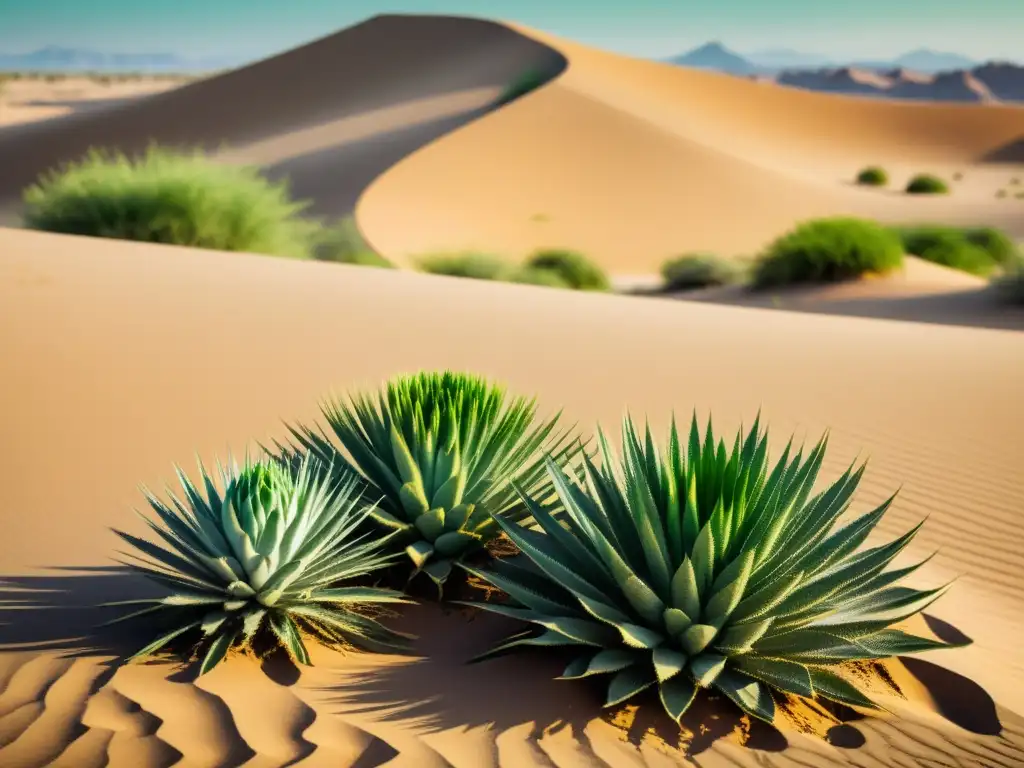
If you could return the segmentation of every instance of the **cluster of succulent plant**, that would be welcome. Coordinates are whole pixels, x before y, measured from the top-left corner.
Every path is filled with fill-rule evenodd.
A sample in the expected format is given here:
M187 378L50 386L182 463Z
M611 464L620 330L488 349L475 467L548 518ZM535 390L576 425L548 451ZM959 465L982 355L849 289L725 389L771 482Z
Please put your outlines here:
M623 425L621 461L598 428L599 456L590 455L571 429L559 429L560 414L537 421L535 400L507 396L503 388L480 377L448 372L396 377L378 393L325 400L322 411L337 443L321 428L290 426L296 445L220 473L223 493L201 464L202 492L179 470L184 499L172 494L170 506L146 493L159 521L144 518L163 545L118 531L136 551L127 564L167 589L167 596L129 602L134 610L116 620L154 618L155 639L131 658L145 658L191 636L201 656L200 673L210 670L233 649L251 650L261 636L308 665L304 634L331 645L400 650L406 637L376 621L380 604L406 602L404 593L371 585L390 568L428 575L441 590L454 565L497 588L505 598L467 604L521 620L529 626L483 656L523 646L558 646L577 651L562 678L610 675L606 705L612 706L656 685L665 710L678 721L702 688L715 689L753 717L772 722L778 695L826 699L870 710L876 705L843 674L843 664L949 646L896 628L929 605L946 587L922 591L898 585L921 565L885 570L912 540L919 526L891 542L861 549L893 499L841 526L865 467L850 467L839 479L813 496L828 437L807 453L789 444L774 466L768 460L768 438L758 421L730 447L714 436L710 421L702 439L695 417L685 444L673 421L666 455L659 454L649 428L641 435L628 416ZM514 557L491 557L486 546L502 533L520 550Z
M710 421L702 443L695 418L685 450L673 423L667 457L658 454L648 427L643 440L629 419L624 423L622 469L602 434L600 469L588 459L579 478L552 462L547 464L565 520L555 521L551 505L523 495L543 533L500 523L527 559L525 563L502 562L489 569L465 568L510 595L510 602L480 604L481 608L535 624L541 630L519 633L485 655L524 645L567 646L579 652L564 671L563 679L610 674L606 704L615 705L656 684L665 710L678 722L701 688L714 688L751 716L771 722L775 714L773 691L869 708L875 704L833 668L851 660L867 660L943 647L944 643L911 635L891 626L920 612L946 589L922 591L894 585L921 565L884 570L911 541L919 526L890 543L858 551L893 499L835 530L836 523L847 510L864 468L851 468L825 490L811 497L828 439L824 438L805 456L790 445L769 472L766 435L755 425L742 441L739 433L731 450L715 439Z
M545 454L565 462L581 449L571 438L571 430L557 430L560 413L545 421L536 421L536 402L522 397L508 398L504 388L479 377L448 372L396 377L373 398L363 394L329 400L321 406L326 421L351 460L351 464L322 430L302 426L290 428L301 447L321 459L349 471L353 464L365 478L370 496L380 501L370 516L393 533L413 565L412 575L423 572L441 588L451 572L453 563L480 551L503 531L499 524L518 525L530 516L527 505L514 488L513 482L541 499L552 495L552 486L544 465Z
M331 644L361 646L369 649L400 648L403 638L377 622L367 609L377 604L407 602L402 593L360 584L360 580L388 566L393 559L384 551L385 540L371 538L357 531L370 508L361 505L357 477L341 478L309 458L292 467L273 460L246 461L243 467L220 468L223 495L203 465L199 465L206 498L180 469L178 473L185 499L171 495L172 507L147 492L148 500L163 526L149 518L142 517L163 542L162 546L122 531L115 532L136 550L125 564L166 588L168 595L111 604L144 606L113 622L154 614L155 624L169 628L128 659L143 659L156 653L190 631L200 634L203 653L199 674L209 671L233 648L248 649L261 632L269 631L297 663L310 664L302 636L303 631Z

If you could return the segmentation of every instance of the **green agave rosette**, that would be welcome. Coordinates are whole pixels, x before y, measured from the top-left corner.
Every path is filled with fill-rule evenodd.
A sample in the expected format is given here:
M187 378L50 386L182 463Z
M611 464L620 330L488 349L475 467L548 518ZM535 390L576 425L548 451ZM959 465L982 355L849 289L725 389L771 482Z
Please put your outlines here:
M673 423L667 458L658 455L649 428L642 439L628 418L624 424L621 466L601 435L602 468L587 460L579 481L552 462L547 467L559 500L554 506L522 494L542 532L527 530L497 521L524 554L486 569L463 567L511 596L508 603L470 603L536 625L540 631L523 631L484 656L522 645L561 646L579 651L562 677L609 676L607 705L619 704L650 686L657 686L664 709L678 722L702 687L719 691L752 717L773 721L776 694L825 699L871 710L877 706L842 673L844 664L948 647L947 643L912 635L893 627L929 606L947 587L921 591L897 584L923 564L885 570L910 543L920 526L891 542L865 549L860 548L894 499L840 526L865 467L851 467L836 482L812 496L827 444L826 436L805 456L790 445L769 472L766 437L755 424L744 440L738 433L732 450L715 440L710 422L703 443L694 418L686 450ZM552 516L556 510L565 512L561 523Z

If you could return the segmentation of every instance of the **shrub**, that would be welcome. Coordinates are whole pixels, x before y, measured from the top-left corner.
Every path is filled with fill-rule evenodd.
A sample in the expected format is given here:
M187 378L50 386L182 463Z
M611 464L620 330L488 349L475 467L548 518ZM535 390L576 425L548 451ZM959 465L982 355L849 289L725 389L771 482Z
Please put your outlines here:
M928 260L975 274L988 275L999 266L1006 268L1020 260L1020 254L1015 242L1005 233L997 229L982 227L970 228L927 225L896 228L906 253Z
M388 383L375 399L364 395L329 400L321 407L326 421L358 471L366 478L370 496L380 504L370 515L385 528L397 533L396 542L403 548L413 568L412 576L422 571L437 584L439 595L455 561L479 552L502 531L498 523L517 524L530 516L526 506L517 496L512 481L541 499L550 495L550 481L545 474L542 452L567 462L580 447L569 440L569 430L556 431L559 415L537 424L535 401L519 397L509 400L503 388L476 376L446 372L397 377ZM324 432L301 426L290 428L299 445L322 460L344 468L351 466Z
M428 256L419 260L419 266L421 270L432 274L476 279L499 280L503 279L511 273L514 267L501 258L489 254L467 253L441 254Z
M883 273L901 266L903 250L898 235L874 222L847 218L832 218L809 221L772 242L754 265L754 285L760 287L810 281L831 281L851 278L867 273Z
M610 280L603 270L582 254L571 250L549 249L536 252L526 262L527 267L551 271L559 275L568 286L577 290L600 291L610 290Z
M893 499L837 529L864 470L851 468L825 491L810 497L828 442L824 437L805 459L787 449L769 474L767 436L755 427L730 450L714 437L710 422L702 443L695 419L685 448L673 424L667 459L657 455L649 429L643 438L627 418L623 431L623 462L618 461L601 435L603 461L600 470L587 459L584 479L575 482L553 462L546 465L565 517L557 521L548 502L525 491L522 498L544 533L498 521L529 562L522 566L499 561L490 569L463 568L512 596L512 603L482 603L478 607L539 625L541 632L517 634L484 656L519 646L561 646L576 652L561 678L610 675L606 707L622 702L655 685L665 710L678 722L701 688L714 688L751 716L771 722L776 711L772 691L869 708L877 706L841 673L843 663L951 647L940 641L917 637L891 626L922 611L949 587L921 591L895 585L923 564L883 571L912 541L921 524L892 542L857 552Z
M936 176L928 174L920 174L913 177L906 185L905 192L911 194L945 194L949 192L949 188L945 181Z
M507 282L566 289L571 287L558 273L552 270L525 266L521 267L510 273L507 278Z
M170 627L128 660L148 658L187 633L201 635L199 646L204 650L199 674L209 671L233 648L249 649L260 635L268 635L300 664L310 663L301 632L335 645L350 642L370 649L400 647L399 638L368 616L367 609L375 604L405 602L399 592L345 584L385 567L391 559L381 554L381 540L355 539L352 532L368 511L360 502L356 476L336 482L309 459L292 469L273 461L247 462L242 469L222 470L223 496L205 469L200 466L206 497L178 470L186 501L168 506L149 494L149 501L163 525L146 520L163 542L163 547L119 530L115 532L134 549L129 566L169 590L168 596L130 602L146 606L114 621L149 615L160 617Z
M704 287L728 285L739 282L744 278L745 270L737 261L722 258L712 254L689 254L678 257L667 262L662 266L661 271L666 290L687 290Z
M964 230L964 237L971 243L985 250L994 262L1003 267L1008 267L1019 262L1022 256L1021 251L1014 239L1004 232L995 228L985 227L977 227Z
M363 238L353 217L349 216L318 233L313 253L317 260L355 265L388 268L394 268L394 264L384 257L376 253Z
M884 186L888 184L889 180L888 174L883 168L876 166L872 166L864 168L860 171L857 177L857 182L860 185L873 186Z
M133 160L120 153L108 154L93 150L83 160L47 174L25 192L24 224L29 228L61 233L297 257L309 257L318 225L299 217L306 204L290 200L285 183L271 183L252 168L213 164L199 153L182 154L152 146L143 157Z
M498 100L498 105L504 105L540 87L549 81L550 76L540 69L533 68L523 72L504 89Z

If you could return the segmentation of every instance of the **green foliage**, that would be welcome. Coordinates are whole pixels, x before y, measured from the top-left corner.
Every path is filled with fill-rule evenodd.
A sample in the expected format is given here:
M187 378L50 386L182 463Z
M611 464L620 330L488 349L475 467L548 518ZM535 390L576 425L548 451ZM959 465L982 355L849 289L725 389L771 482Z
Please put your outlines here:
M514 270L514 266L499 257L487 254L469 253L431 255L420 259L418 264L421 270L433 274L474 279L495 280L503 280Z
M945 181L938 177L930 174L918 174L909 180L905 188L905 192L909 194L946 194L950 191L948 186Z
M296 257L309 257L317 225L299 216L307 204L291 201L285 184L268 182L256 169L211 163L199 153L183 154L153 146L141 158L133 159L119 153L105 154L94 149L83 160L44 175L24 193L24 224L29 228L51 232Z
M413 567L412 576L422 571L438 585L439 593L455 561L479 552L502 531L498 524L515 525L529 517L528 509L512 488L512 481L541 499L551 495L551 483L545 473L542 451L569 462L580 448L567 430L556 431L559 414L544 422L535 421L536 402L520 397L509 399L502 387L473 375L445 372L396 377L375 398L353 394L346 402L335 397L322 405L323 416L348 456L344 457L324 432L301 426L290 429L300 445L314 455L337 466L349 466L349 458L368 481L370 498L380 499L379 508L370 514L385 528L394 531Z
M695 417L685 444L673 423L666 457L658 454L649 428L644 436L625 420L621 465L601 434L602 467L587 459L582 476L575 480L553 462L547 465L560 504L549 504L524 489L523 497L543 533L498 521L526 558L526 563L499 561L490 569L463 568L510 594L512 602L476 604L481 608L535 624L541 631L517 634L485 655L520 646L560 646L577 652L561 678L610 675L606 706L617 704L654 685L668 714L678 722L701 688L714 688L751 716L771 722L775 714L774 691L868 708L875 705L841 673L843 662L877 659L950 646L942 642L913 636L892 626L920 612L943 593L947 587L922 591L896 585L922 564L884 571L912 540L920 525L892 542L859 550L893 499L839 527L864 470L851 467L826 490L811 496L826 451L827 435L806 455L789 447L769 470L767 435L755 424L746 437L739 431L731 448L715 438L710 421L702 441ZM565 513L561 522L552 517L555 510Z
M739 261L720 257L713 254L687 254L668 261L662 266L661 271L666 290L687 290L706 287L727 285L742 282L746 275L746 269Z
M908 253L933 262L982 276L989 275L999 267L1008 268L1020 261L1020 252L1014 240L1000 230L985 227L963 228L945 226L925 225L895 229L903 244L904 250Z
M551 271L559 275L568 286L577 290L600 291L610 290L611 284L605 272L581 253L569 250L555 249L547 249L536 252L526 262L527 267Z
M525 266L512 271L506 279L509 282L565 289L571 288L558 272L551 270Z
M504 105L542 86L549 80L550 76L540 69L532 68L523 72L503 90L498 100L498 105Z
M889 177L885 169L877 166L872 166L864 168L860 171L857 177L857 182L859 185L872 186L883 186L887 185L889 181Z
M356 265L386 268L395 268L391 262L374 251L364 239L353 217L349 216L317 233L313 255L317 260Z
M826 218L804 223L774 241L757 260L753 273L754 286L761 287L802 282L833 281L856 277L868 273L882 273L901 267L903 251L899 237L888 229L872 221L847 218Z
M128 660L145 659L188 633L201 634L202 661L199 674L209 671L233 648L249 649L261 632L276 640L299 663L310 664L302 631L333 645L353 644L371 649L400 647L399 638L367 615L367 606L406 601L398 592L347 584L389 565L391 558L381 554L382 541L358 539L353 534L370 509L361 504L356 475L338 480L309 459L291 468L269 460L221 471L224 494L219 492L205 468L199 465L206 496L178 469L178 474L184 493L184 502L173 496L171 506L146 493L160 522L143 518L164 544L157 544L121 531L115 532L133 548L128 566L170 591L163 597L112 604L145 606L113 621L149 616L163 625L157 637Z

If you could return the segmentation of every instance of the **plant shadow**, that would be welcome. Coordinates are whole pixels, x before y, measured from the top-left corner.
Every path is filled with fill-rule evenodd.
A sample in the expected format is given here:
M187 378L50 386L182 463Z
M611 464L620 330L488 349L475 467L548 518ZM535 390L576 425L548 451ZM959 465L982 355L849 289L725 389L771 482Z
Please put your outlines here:
M570 657L552 648L523 648L514 653L473 663L471 659L522 627L512 620L453 607L420 604L409 610L395 628L417 635L411 660L346 673L328 688L339 712L359 713L390 722L401 721L430 732L458 729L488 728L496 734L530 724L529 741L567 730L584 750L591 751L588 726L599 720L617 729L625 741L638 748L651 737L689 756L699 755L720 739L731 737L752 749L780 752L789 745L783 734L765 723L750 723L727 699L701 695L678 725L666 716L655 692L646 692L625 707L603 709L607 679L557 680Z
M145 633L145 629L128 622L107 626L101 626L119 615L117 608L101 605L110 602L148 598L160 593L152 583L123 566L96 566L92 567L52 568L44 575L8 576L0 580L0 651L62 652L69 656L121 656L143 646L151 636Z

